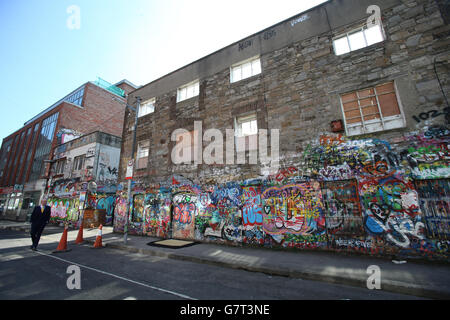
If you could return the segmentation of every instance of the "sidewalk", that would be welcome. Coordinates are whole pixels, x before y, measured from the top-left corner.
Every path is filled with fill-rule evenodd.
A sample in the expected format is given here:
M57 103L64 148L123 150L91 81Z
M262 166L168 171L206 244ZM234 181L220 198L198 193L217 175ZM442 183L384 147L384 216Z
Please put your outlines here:
M110 248L180 260L206 264L274 275L348 285L366 288L368 276L367 268L372 265L378 265L381 270L381 289L386 291L438 299L450 299L450 265L408 261L404 264L396 264L389 260L362 256L354 256L324 252L287 251L258 248L236 247L202 243L179 249L171 249L148 246L147 243L160 239L148 237L129 236L127 246L123 242L123 234L113 233L111 227L103 227L103 244ZM42 237L55 242L55 249L60 239L63 228L55 225L48 225ZM0 221L0 230L5 229L28 232L31 224L6 221ZM86 242L93 244L97 233L97 229L84 229L84 238ZM78 230L70 230L68 234L69 247L76 238Z

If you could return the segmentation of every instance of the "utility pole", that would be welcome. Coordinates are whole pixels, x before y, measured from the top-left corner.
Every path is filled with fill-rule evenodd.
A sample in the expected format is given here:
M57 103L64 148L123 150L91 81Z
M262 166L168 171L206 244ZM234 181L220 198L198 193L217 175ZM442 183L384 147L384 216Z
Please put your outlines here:
M126 106L135 112L135 119L133 131L133 140L130 159L134 160L133 161L133 174L134 176L135 160L135 156L136 140L136 136L138 120L138 116L140 107L141 99L140 97L136 97L137 103L137 104L136 108L132 107L127 104ZM132 179L128 179L128 187L127 194L128 204L127 209L126 220L124 228L124 244L127 244L128 234L128 229L130 213L130 210L132 203L131 193Z

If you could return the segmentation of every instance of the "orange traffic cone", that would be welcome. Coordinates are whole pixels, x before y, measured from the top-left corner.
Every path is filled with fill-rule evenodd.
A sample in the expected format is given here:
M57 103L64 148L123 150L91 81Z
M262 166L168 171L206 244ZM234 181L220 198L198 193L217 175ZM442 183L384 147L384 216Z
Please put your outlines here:
M93 248L101 248L103 247L102 242L102 225L100 225L98 230L95 242Z
M67 248L67 241L68 227L69 226L65 225L64 231L58 246L56 250L52 252L54 253L67 252L72 250L68 249Z
M83 237L83 224L81 224L77 237L75 243L78 244L82 244L84 242Z

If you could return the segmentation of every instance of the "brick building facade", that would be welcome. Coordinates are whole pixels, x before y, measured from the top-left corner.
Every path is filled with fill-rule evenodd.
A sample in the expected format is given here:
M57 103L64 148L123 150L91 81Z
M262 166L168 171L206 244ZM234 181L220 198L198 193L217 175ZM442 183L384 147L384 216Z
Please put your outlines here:
M132 198L133 207L129 220L132 232L145 235L244 245L274 246L360 252L368 254L421 256L448 259L450 172L448 165L449 75L449 43L448 6L445 1L423 0L404 0L368 1L335 0L327 2L233 44L144 86L128 95L130 105L140 96L144 107L138 122L136 158ZM201 163L175 164L172 153L177 145L182 149L207 152L212 140L197 134L213 128L221 131L224 142L227 128L234 132L230 145L242 139L250 140L259 129L279 130L279 171L267 174L261 163L247 164ZM134 114L127 111L124 124L119 180L123 182L131 151ZM115 229L121 231L126 221L127 198L124 192L117 202ZM174 132L181 127L199 143L182 144ZM246 154L251 154L252 148L247 145ZM269 150L275 146L269 141Z
M23 127L9 136L4 138L0 152L0 186L2 217L10 219L18 219L23 220L29 207L38 202L44 191L49 178L48 173L51 163L43 161L52 159L53 151L56 146L75 138L96 131L101 127L104 132L112 135L121 136L125 109L126 94L137 87L125 80L118 83L116 87L100 79L93 82L87 82L60 100L25 123Z

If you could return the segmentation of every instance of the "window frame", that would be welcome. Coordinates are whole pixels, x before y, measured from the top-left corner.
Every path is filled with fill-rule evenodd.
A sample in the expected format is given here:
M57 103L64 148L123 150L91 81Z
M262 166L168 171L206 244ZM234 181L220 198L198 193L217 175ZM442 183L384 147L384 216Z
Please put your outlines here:
M147 168L148 164L149 155L150 147L150 141L141 141L143 142L139 142L137 148L136 153L136 157L137 169L143 169ZM141 165L142 159L148 159L146 160L145 161L145 166L143 165ZM142 150L147 150L145 151L143 156Z
M230 83L236 83L243 80L256 76L262 73L262 67L261 58L259 55L253 57L237 63L230 66ZM251 71L251 75L249 76L244 77L243 70L243 66L249 63L250 63ZM234 74L236 69L237 69L240 68L241 70L241 74L239 79L237 80L234 79ZM258 61L259 63L259 72L254 72L253 67L253 63L255 62Z
M66 97L64 100L65 102L73 104L80 107L83 107L83 101L85 90L85 86L83 86L67 96Z
M84 169L86 160L86 155L84 154L79 156L74 157L73 165L73 169L72 172L80 172ZM81 167L79 170L78 167L80 167L80 163L79 159L82 159L81 166Z
M374 28L379 27L382 38L382 40L371 44L369 44L366 34L367 30L371 29L370 27L369 29L365 23L364 25L358 28L353 29L347 32L333 38L332 41L335 56L340 56L359 50L381 43L387 40L386 33L382 24L377 24L375 27L371 27ZM359 33L362 33L365 42L365 46L357 49L352 49L352 46L350 41L349 36L354 35ZM343 53L337 54L337 52L335 42L342 39L346 39L347 40L347 44L349 51Z
M342 112L346 135L349 136L354 136L373 133L380 132L397 129L406 128L406 120L396 81L388 81L369 87L367 87L339 94L340 103ZM378 111L380 115L380 119L379 120L383 129L379 130L369 131L366 126L367 121L364 121L364 115L362 112L358 92L373 89L375 94L374 96L376 99ZM376 90L376 88L391 83L393 83L394 93L396 97L399 110L400 114L396 115L385 117L383 115L379 99L379 95ZM361 117L361 122L354 124L347 124L347 118L345 114L344 105L342 98L342 96L351 93L356 93L357 97L358 106ZM399 126L391 128L386 128L384 123L393 120L401 120L402 124ZM357 127L360 126L362 130L358 133L350 133L349 130L354 127ZM373 120L369 120L369 124L372 124L376 122L374 118ZM362 99L366 99L370 97L365 97Z
M200 80L198 79L196 80L181 86L177 88L177 103L199 96L200 92ZM192 96L188 96L188 90L192 88L193 90L193 94ZM182 91L186 89L184 97L181 97L181 96L180 92L184 92Z
M156 98L151 98L142 103L141 104L138 111L138 118L140 118L149 114L151 114L155 112L156 106ZM153 108L152 109L152 111L148 111L149 107L150 104ZM144 107L146 108L146 110L145 112L141 112Z
M259 134L258 133L258 119L257 114L256 112L248 114L237 116L235 118L235 136L238 138L251 136ZM247 123L251 123L255 121L256 123L256 132L251 134L244 134L242 131L242 124Z
M57 175L64 174L64 170L67 162L67 159L65 158L57 161L55 170L55 174Z

